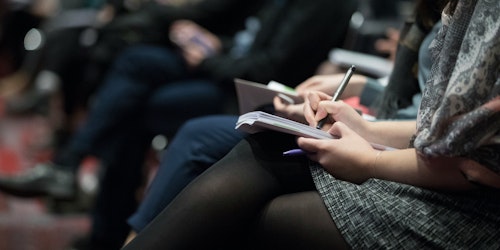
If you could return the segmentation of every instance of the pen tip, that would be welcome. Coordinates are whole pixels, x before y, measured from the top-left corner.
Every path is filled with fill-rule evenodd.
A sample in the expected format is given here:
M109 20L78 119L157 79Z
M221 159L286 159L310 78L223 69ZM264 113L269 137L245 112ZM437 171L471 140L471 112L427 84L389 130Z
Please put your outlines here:
M351 68L352 71L355 71L356 70L356 66L354 65L352 65Z

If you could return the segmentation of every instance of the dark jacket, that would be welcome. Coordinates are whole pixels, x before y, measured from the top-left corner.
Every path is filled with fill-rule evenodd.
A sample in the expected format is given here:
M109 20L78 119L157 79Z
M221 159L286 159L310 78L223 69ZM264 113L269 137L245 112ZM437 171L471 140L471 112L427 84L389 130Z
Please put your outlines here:
M357 1L329 0L290 0L286 1L270 0L264 8L260 11L258 16L261 21L261 29L258 33L248 56L237 59L228 54L219 55L208 59L203 62L198 70L223 84L233 85L232 79L236 77L265 83L271 80L275 80L291 86L295 86L314 74L319 64L326 59L330 49L342 46L347 28L352 14L357 8Z
M155 3L155 1L150 1L141 12L144 18L148 19L157 26L159 30L168 31L170 24L174 21L180 19L188 19L197 23L214 33L218 35L223 35L231 36L237 31L243 29L244 20L250 15L255 14L264 4L267 0L199 0L186 3L177 7L167 6Z
M108 65L114 58L118 54L126 47L136 44L153 44L165 46L171 46L169 38L169 28L173 21L181 19L187 19L193 21L209 30L226 41L230 40L236 31L243 29L244 25L244 21L249 15L254 14L262 7L264 0L200 0L177 6L160 4L155 1L150 1L139 9L133 12L120 14L110 23L100 29L100 38L98 42L92 50L92 55L93 61L98 62L102 65ZM123 0L114 0L114 2L123 2Z

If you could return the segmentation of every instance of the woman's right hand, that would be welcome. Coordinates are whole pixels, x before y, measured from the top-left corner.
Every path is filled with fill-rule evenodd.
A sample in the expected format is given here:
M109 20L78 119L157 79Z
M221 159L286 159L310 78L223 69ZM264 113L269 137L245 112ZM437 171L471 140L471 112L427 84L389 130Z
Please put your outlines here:
M323 129L329 129L335 121L340 121L345 124L351 129L360 135L364 137L367 133L370 122L369 122L362 118L356 110L342 101L331 101L332 97L320 91L310 91L305 98L304 111L304 115L306 120L310 126L316 126L319 121L325 117L327 117L328 121L325 125Z

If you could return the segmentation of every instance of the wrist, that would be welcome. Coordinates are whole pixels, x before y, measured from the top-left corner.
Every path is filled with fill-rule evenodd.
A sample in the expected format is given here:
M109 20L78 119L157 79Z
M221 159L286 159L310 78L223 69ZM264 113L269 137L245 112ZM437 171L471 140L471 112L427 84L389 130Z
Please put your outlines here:
M370 169L371 177L374 178L378 178L377 169L377 163L378 163L383 151L378 151L378 149L375 155L374 160L372 162Z
M373 134L372 134L374 130L373 125L374 125L373 122L368 121L363 118L360 115L360 120L353 129L355 129L356 133L357 133L362 137L368 141L372 142L372 138L371 138Z

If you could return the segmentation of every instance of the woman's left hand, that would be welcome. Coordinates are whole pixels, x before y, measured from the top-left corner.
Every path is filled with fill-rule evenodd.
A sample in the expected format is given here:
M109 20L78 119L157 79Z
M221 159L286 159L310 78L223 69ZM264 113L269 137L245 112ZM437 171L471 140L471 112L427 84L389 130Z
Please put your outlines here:
M298 146L309 153L308 157L312 160L317 162L323 166L328 172L337 178L359 184L374 176L374 171L373 167L377 156L379 152L372 147L370 143L357 134L345 124L341 122L335 122L328 131L328 132L339 139L314 139L302 137L298 138Z

